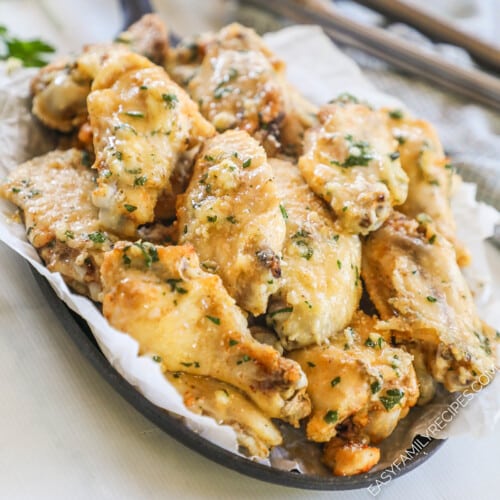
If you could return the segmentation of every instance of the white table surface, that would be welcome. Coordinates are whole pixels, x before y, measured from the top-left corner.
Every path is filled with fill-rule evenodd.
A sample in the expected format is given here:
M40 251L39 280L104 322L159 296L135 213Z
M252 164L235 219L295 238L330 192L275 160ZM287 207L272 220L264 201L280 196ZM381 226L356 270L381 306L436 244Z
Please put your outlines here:
M372 498L368 491L340 492L312 492L265 484L219 466L189 450L165 434L144 418L117 394L99 375L79 351L49 306L25 262L0 242L0 473L0 499L149 499L172 498L231 499L260 498L267 499ZM463 437L450 440L432 457L418 469L384 487L378 499L470 499L491 500L499 498L500 432L486 438ZM0 4L0 24L6 24L20 35L43 35L54 42L60 42L62 35L40 10L43 6L58 10L58 15L72 19L64 33L69 46L77 47L82 36L86 39L104 39L119 26L117 6L111 1L88 0L84 11L77 11L83 2L46 2L2 0ZM81 24L76 36L75 11ZM92 15L98 4L100 16Z

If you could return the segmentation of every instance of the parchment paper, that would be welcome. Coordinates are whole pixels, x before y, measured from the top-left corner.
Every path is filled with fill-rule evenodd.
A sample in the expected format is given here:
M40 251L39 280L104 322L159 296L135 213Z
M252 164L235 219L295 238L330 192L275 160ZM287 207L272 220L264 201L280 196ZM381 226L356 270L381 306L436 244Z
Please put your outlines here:
M47 278L58 295L71 308L86 319L106 357L121 374L153 403L185 418L186 424L212 442L237 454L236 434L230 427L217 425L211 418L195 415L185 408L182 399L163 376L157 363L145 356L138 356L138 344L134 339L110 327L93 303L69 290L59 275L48 272L41 263L37 253L26 240L24 227L12 218L13 206L0 199L0 239L25 258L43 275ZM303 94L317 104L321 104L346 91L377 106L405 107L401 102L378 91L365 79L356 65L335 47L318 27L290 27L266 36L269 46L288 63L288 78ZM387 466L408 447L416 434L446 437L462 433L486 434L492 432L500 419L500 382L498 378L479 394L473 393L466 399L442 392L431 405L412 410L409 416L401 422L393 435L384 442L382 458L377 470ZM475 201L475 186L463 183L459 188L453 203L459 225L459 235L472 251L473 264L466 274L483 318L498 329L500 325L500 293L495 284L499 282L500 254L494 254L495 272L486 256L483 240L492 234L494 224L500 221L499 213L491 207ZM9 75L4 66L0 66L0 176L4 175L17 164L51 149L54 143L54 136L41 128L29 113L29 82L35 71L23 69ZM280 468L295 469L311 473L328 474L325 468L318 464L319 448L314 444L306 444L300 434L285 426L283 430L291 446L274 450L268 463ZM446 426L436 424L436 420L443 420L458 403L460 408Z

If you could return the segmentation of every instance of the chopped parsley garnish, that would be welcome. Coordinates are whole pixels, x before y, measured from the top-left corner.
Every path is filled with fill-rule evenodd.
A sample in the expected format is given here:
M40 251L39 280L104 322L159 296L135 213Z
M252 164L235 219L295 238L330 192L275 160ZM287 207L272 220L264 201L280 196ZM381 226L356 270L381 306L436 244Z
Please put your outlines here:
M95 231L97 232L90 233L89 232L88 237L92 242L100 244L105 242L107 238L107 237L104 232L99 231Z
M137 208L136 206L129 204L124 204L124 208L128 211L126 212L133 212L138 209Z
M342 263L341 261L337 259L337 266L339 270L342 268Z
M220 325L221 321L220 318L208 315L205 316L205 317L212 322L217 325Z
M85 150L83 150L82 153L82 164L87 167L90 167L92 163L91 160L89 152Z
M217 216L215 215L213 216L207 216L207 221L213 223L215 223L217 220Z
M282 215L283 219L286 220L288 219L288 215L286 209L283 204L280 203L279 207Z
M400 158L400 153L396 151L397 152L394 152L390 154L389 153L389 158L393 161L398 160L396 159Z
M305 240L298 240L294 242L301 250L301 257L307 259L305 260L309 260L313 257L314 251Z
M126 265L130 265L131 263L132 262L130 257L125 253L122 255L122 260L125 266ZM127 249L131 247L127 247L123 250L126 252Z
M352 103L357 104L359 103L359 99L353 95L347 92L344 92L340 94L335 98L330 101L330 103L338 102L341 103Z
M134 186L144 186L147 181L147 177L145 176L139 176L141 177L136 177L134 180Z
M334 387L341 382L341 378L342 377L339 376L335 377L335 378L331 380L331 386Z
M306 230L302 229L298 231L292 236L292 239L301 238L306 238L310 237L310 233Z
M279 314L285 313L289 313L293 312L293 306L288 306L290 307L285 307L271 312L268 314L270 318L271 318Z
M142 85L138 88L140 88L140 90L148 90L148 86L144 85Z
M327 412L324 417L324 421L328 424L333 424L337 422L338 420L338 411L334 410L331 410Z
M234 339L230 339L229 342L229 346L232 347L240 343L238 341Z
M313 305L308 301L306 300L304 301L306 305L307 305L309 309L312 309Z
M379 380L375 380L370 386L372 394L378 393L381 389L381 384Z
M316 364L311 361L309 361L307 362L308 366L313 368L316 367Z
M16 194L20 192L22 190L19 188L14 187L10 190L14 193L16 193Z
M477 332L474 332L474 334L478 339L479 340L481 349L483 349L487 355L491 355L492 351L490 345L490 341L488 337Z
M178 97L174 94L172 93L168 93L170 94L162 94L162 98L165 103L166 103L168 108L173 109L176 105L178 101Z
M172 292L176 292L182 294L187 294L188 292L186 289L179 286L180 283L184 283L182 279L177 279L171 278L166 280L166 281L170 286Z
M245 160L242 164L242 168L246 168L250 167L252 160L253 159L249 158Z
M50 45L40 39L26 40L22 40L11 35L6 27L0 25L0 40L3 49L0 55L0 60L7 60L13 58L21 61L24 67L40 67L45 66L48 62L45 58L46 54L54 53L55 49Z
M68 230L66 230L64 234L65 234L66 238L70 239L74 239L74 233L72 231Z
M432 296L427 296L426 298L428 302L433 303L437 302L437 298L436 298Z
M125 111L124 114L131 117L138 118L144 118L144 113L143 113L139 111Z
M405 394L402 390L396 388L387 390L385 396L380 396L380 400L383 405L388 412L396 406L396 405L400 403Z
M245 354L241 359L237 361L238 366L239 365L243 363L249 362L252 359L247 355Z
M150 268L152 264L159 261L158 253L156 247L150 243L144 242L144 243L139 241L132 244L140 249L143 255L146 267Z
M342 163L336 160L331 160L330 163L344 168L347 168L355 166L367 166L370 161L374 159L374 155L368 142L364 141L355 141L352 135L346 135L345 138L348 144L348 156Z
M389 116L394 119L402 119L404 116L402 110L396 109L397 110L392 110L389 112Z
M231 215L226 217L226 220L232 224L236 224L238 222L234 215Z
M197 361L193 361L195 362L180 362L180 364L186 367L188 367L195 366L193 367L198 368L200 367L200 363Z
M207 155L205 155L204 158L205 161L212 162L215 160L213 156Z
M399 135L395 137L399 145L401 145L405 144L406 140L405 136Z
M123 158L122 152L118 151L117 150L114 154L114 155L120 162Z
M437 237L436 233L435 235L434 233L429 239L428 241L430 244L434 244Z
M162 358L161 357L157 355L153 355L152 358L152 360L158 363L162 362Z

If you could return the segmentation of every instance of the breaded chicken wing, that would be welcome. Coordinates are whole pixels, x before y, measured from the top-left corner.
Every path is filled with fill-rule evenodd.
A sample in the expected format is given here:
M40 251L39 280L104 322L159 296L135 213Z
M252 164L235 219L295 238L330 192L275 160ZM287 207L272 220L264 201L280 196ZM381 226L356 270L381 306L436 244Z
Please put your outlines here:
M344 329L349 323L358 306L361 293L361 283L359 277L361 262L361 244L357 235L337 234L328 208L310 189L303 179L297 167L289 162L277 160L270 160L273 170L278 195L286 212L286 237L281 265L283 277L278 292L271 297L267 317L268 324L274 328L279 335L285 348L290 349L324 343L334 334Z
M393 206L402 204L407 197L408 179L400 164L397 143L390 131L387 113L370 109L367 105L349 102L339 102L322 107L319 116L322 125L308 130L305 135L304 152L299 161L299 166L304 177L313 191L331 205L338 227L343 231L356 234L366 234L378 228L390 214Z
M85 47L83 53L76 58L64 57L42 68L32 82L31 89L33 96L32 113L48 127L64 132L69 132L83 124L87 119L87 111L86 100L91 88L92 82L101 66L111 54L122 51L134 51L147 57L157 64L163 64L168 50L168 41L166 29L164 25L157 15L151 14L145 16L126 31L120 34L114 43L89 45Z
M244 131L228 131L207 141L197 160L191 181L185 194L178 198L178 225L180 233L179 242L192 244L196 250L204 269L217 273L222 279L229 293L242 308L256 315L264 313L267 307L268 297L278 289L281 274L280 257L285 235L285 222L276 189L272 171L263 148Z
M281 434L270 418L264 415L253 402L232 386L209 377L203 377L180 372L166 374L171 383L183 397L184 403L188 409L195 413L206 415L215 419L219 424L230 425L235 430L239 445L245 449L250 456L267 457L271 448L282 443L282 438Z
M467 265L470 259L468 251L456 240L456 226L450 203L454 173L448 159L445 155L435 129L426 121L415 119L393 110L388 112L391 119L390 125L392 129L394 137L398 140L401 165L409 177L409 185L408 196L405 203L397 209L403 213L414 218L425 214L432 218L438 232L454 245L459 265Z
M471 294L457 264L455 251L447 239L438 234L434 225L421 223L395 212L380 229L369 236L363 244L362 276L369 294L382 319L387 320L389 325L397 331L397 339L402 343L418 344L426 359L427 367L435 379L452 392L465 389L485 375L493 376L495 370L494 331L482 323L478 316Z
M246 318L225 289L219 277L205 272L199 266L198 258L192 246L161 247L139 242L134 243L120 242L106 255L101 270L104 290L103 313L112 326L131 335L138 341L141 353L154 353L161 357L164 369L173 372L181 371L195 375L208 376L238 388L254 402L266 416L283 419L295 425L310 411L309 401L305 393L307 381L298 364L281 356L276 350L254 340L247 326Z
M355 317L351 325L333 339L330 345L314 346L290 352L289 357L300 363L309 381L307 390L312 402L312 413L307 425L307 435L309 439L320 442L326 442L337 436L346 441L361 443L377 443L392 433L398 421L406 416L409 410L417 401L419 393L417 381L412 363L412 356L402 349L391 347L389 335L383 330L377 330L377 320L359 312Z
M96 159L94 166L98 171L97 186L92 195L93 202L99 209L99 218L103 226L125 237L135 236L138 225L150 222L160 215L156 209L160 197L165 197L172 202L170 208L166 202L165 215L170 214L174 201L174 192L171 180L177 164L185 152L200 145L201 141L214 133L213 127L199 114L196 106L179 86L170 80L165 71L141 56L131 53L120 53L110 59L95 78L88 100L89 119L92 128Z
M0 186L0 195L12 202L20 208L25 222L28 240L37 250L49 269L54 272L60 272L67 283L78 292L89 296L94 300L100 300L101 287L99 270L103 259L103 253L111 248L112 243L118 238L100 229L97 210L93 205L90 198L94 183L94 174L89 168L87 153L74 149L65 151L56 150L20 165L12 171Z

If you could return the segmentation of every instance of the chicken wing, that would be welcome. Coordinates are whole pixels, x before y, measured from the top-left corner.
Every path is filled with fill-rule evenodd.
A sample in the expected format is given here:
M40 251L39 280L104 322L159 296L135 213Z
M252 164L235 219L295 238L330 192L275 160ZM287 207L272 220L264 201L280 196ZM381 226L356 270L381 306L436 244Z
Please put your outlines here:
M397 332L398 341L418 344L426 357L427 367L437 381L442 383L451 392L463 390L474 383L484 379L483 375L493 375L495 371L494 331L483 324L479 318L470 292L457 264L455 251L447 239L438 234L432 223L419 223L399 213L395 212L379 230L369 236L363 245L362 274L368 292L382 319L386 320Z
M385 330L377 330L377 320L359 312L355 317L351 325L335 337L329 345L314 346L290 352L289 357L300 364L309 381L307 390L312 402L312 413L307 425L307 435L309 439L320 442L326 442L337 436L349 442L366 443L377 443L392 433L398 421L406 416L409 410L417 401L419 393L417 381L412 363L412 356L402 349L390 346L390 337Z
M118 239L110 233L102 231L99 225L97 210L91 203L90 194L94 186L94 173L89 169L87 153L74 149L64 151L57 150L17 166L0 185L0 195L17 205L22 211L29 241L37 250L49 269L54 272L60 272L67 283L78 292L89 296L94 300L100 300L101 287L99 270L103 259L103 253L111 248L112 243Z
M93 202L99 209L99 218L102 225L125 237L134 236L139 225L153 221L159 197L167 197L173 205L174 196L171 178L182 153L200 145L201 141L214 133L213 127L199 114L196 106L179 86L170 80L163 69L154 65L147 59L132 53L120 53L109 59L106 65L100 70L93 83L92 91L88 97L88 109L93 135L96 158L94 166L98 171L97 186L92 195Z
M279 335L282 343L287 350L314 344L324 344L332 335L344 329L349 323L358 306L361 294L361 283L359 277L361 262L361 244L357 235L337 234L328 208L310 189L303 179L297 167L291 163L278 160L270 160L275 178L276 187L286 213L286 237L281 265L283 274L279 290L271 297L267 317L268 324L274 328Z
M315 123L316 107L307 101L285 81L284 63L275 56L255 32L238 24L233 24L226 27L216 34L202 36L196 41L182 43L180 49L175 49L168 68L185 85L187 90L200 107L201 113L220 131L237 128L246 131L262 143L267 152L274 155L277 151L282 150L287 153L297 154L301 146L304 130Z
M145 16L126 31L120 34L114 43L104 44L95 44L85 47L83 53L76 58L65 57L56 61L41 69L32 82L31 89L33 96L32 112L48 127L64 132L69 132L83 124L87 119L87 109L86 100L91 88L91 84L102 64L112 53L129 50L142 54L158 64L163 64L168 50L168 41L166 28L158 16L151 14Z
M295 425L311 410L305 392L307 381L298 364L283 357L272 347L261 344L252 338L245 317L223 286L219 277L202 271L194 249L189 246L162 247L140 242L133 243L119 242L105 257L101 270L104 290L103 313L112 326L131 335L138 341L141 353L153 353L161 357L164 370L211 377L238 388L252 400L266 416L283 419Z
M310 129L305 133L304 154L299 161L299 166L304 177L313 191L327 202L332 208L338 227L344 232L366 234L378 228L390 214L393 206L402 204L406 200L409 179L400 166L397 144L390 131L387 113L370 109L367 105L350 102L339 102L322 107L319 115L321 126Z
M278 289L281 274L280 256L285 236L285 223L277 194L272 171L262 147L246 133L241 131L228 131L207 141L196 162L192 179L185 194L178 198L178 223L180 231L179 243L190 243L195 247L204 268L220 275L229 293L242 308L256 315L264 313L267 307L268 297Z
M209 416L213 418L220 424L230 425L235 430L239 445L245 449L249 456L268 457L270 448L282 444L282 438L281 434L270 418L266 416L257 408L255 404L232 386L211 378L198 376L180 372L166 374L167 378L182 396L186 407L193 412Z
M409 184L408 196L405 203L397 209L403 213L414 218L425 214L432 218L438 232L454 245L459 265L466 265L471 260L467 249L456 240L456 227L450 203L454 173L448 159L445 155L435 129L426 121L414 119L397 110L388 111L394 137L398 140L401 165L410 179Z

